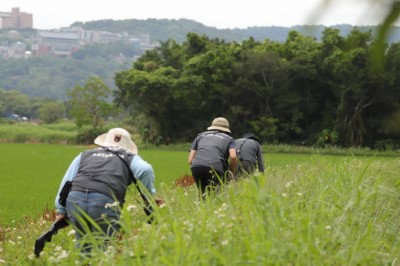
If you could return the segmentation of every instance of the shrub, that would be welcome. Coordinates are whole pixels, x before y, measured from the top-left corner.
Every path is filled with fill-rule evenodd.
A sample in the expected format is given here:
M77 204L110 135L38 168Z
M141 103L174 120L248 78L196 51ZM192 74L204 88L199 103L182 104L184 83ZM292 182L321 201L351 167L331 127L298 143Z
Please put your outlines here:
M78 133L76 137L76 143L79 144L93 144L94 139L98 136L108 131L108 129L102 128L88 128L90 129L85 129L79 132Z
M379 150L380 151L393 151L399 149L400 149L400 145L398 141L391 139L386 139L382 140L379 140L375 142L375 149Z
M338 137L337 132L332 130L327 129L323 129L318 135L316 140L314 144L314 146L318 148L318 147L322 148L335 146L338 142Z
M18 133L15 137L15 142L19 143L23 143L28 142L29 138L29 135L26 133Z

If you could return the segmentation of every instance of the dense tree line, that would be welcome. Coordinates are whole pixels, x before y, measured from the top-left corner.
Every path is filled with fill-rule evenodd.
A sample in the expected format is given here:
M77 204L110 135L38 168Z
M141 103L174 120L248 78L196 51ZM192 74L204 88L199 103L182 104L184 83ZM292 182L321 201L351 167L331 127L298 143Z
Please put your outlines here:
M47 98L35 97L31 97L16 90L6 90L0 89L0 124L4 122L4 118L9 117L13 115L17 115L21 118L24 117L30 120L34 120L41 119L45 123L52 123L56 122L62 118L66 118L66 108L64 102Z
M204 35L189 33L182 45L171 39L160 43L160 47L147 51L129 70L117 72L115 76L116 85L115 102L132 111L138 121L144 115L141 131L147 140L165 143L192 140L195 135L206 128L214 117L225 116L230 121L234 136L239 136L247 131L252 131L268 142L313 145L338 145L343 147L360 146L377 147L399 145L400 133L400 43L388 44L379 66L375 58L376 42L371 32L362 32L354 29L345 37L341 36L339 30L326 27L320 41L294 31L290 32L285 42L276 42L267 39L261 42L250 38L240 43L208 38Z

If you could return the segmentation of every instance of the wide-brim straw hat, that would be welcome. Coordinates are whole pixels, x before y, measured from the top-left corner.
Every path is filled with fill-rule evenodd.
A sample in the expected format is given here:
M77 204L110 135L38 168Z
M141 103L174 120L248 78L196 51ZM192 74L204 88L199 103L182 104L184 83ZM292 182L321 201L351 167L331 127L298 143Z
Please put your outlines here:
M126 130L122 128L113 128L108 131L108 132L101 135L97 137L94 141L94 143L100 146L105 147L121 147L134 154L138 154L138 149L135 143L132 141L130 133Z
M219 117L214 119L210 127L206 128L209 130L220 130L228 133L232 133L231 132L229 128L229 123L227 119L222 117Z

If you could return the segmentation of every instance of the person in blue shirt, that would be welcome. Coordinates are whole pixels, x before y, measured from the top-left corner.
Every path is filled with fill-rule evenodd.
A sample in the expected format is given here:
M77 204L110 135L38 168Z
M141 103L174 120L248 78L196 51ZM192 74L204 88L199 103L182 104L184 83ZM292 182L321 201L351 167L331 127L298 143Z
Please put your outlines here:
M68 168L61 182L55 201L57 212L56 221L68 217L69 222L76 228L76 239L79 240L86 234L90 232L97 232L99 227L105 236L113 236L119 229L120 211L125 201L126 190L133 181L127 167L128 165L133 174L133 178L137 179L147 191L143 194L153 197L156 204L160 205L164 203L163 199L154 198L156 191L154 186L155 178L154 172L152 166L138 155L138 150L136 145L132 140L129 132L121 128L114 128L97 137L94 142L99 147L85 151L76 156ZM67 181L72 181L71 187L66 202L66 206L61 205L59 201L59 194ZM89 252L90 248L84 243L82 252Z

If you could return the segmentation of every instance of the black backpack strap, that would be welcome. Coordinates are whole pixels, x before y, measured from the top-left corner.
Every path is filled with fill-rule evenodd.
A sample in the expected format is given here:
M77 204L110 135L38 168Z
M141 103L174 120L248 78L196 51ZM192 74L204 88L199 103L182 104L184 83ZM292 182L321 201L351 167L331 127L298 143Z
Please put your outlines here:
M240 161L240 152L244 144L249 138L245 138L245 139L242 143L237 151L237 154Z
M152 214L153 210L151 205L147 197L141 191L136 179L133 174L126 160L123 159L117 152L112 150L108 148L105 148L105 150L115 155L121 160L128 170L130 178L131 178L143 200L144 201L146 206L145 205L144 210L146 214L149 218L147 223L151 223L153 220Z

